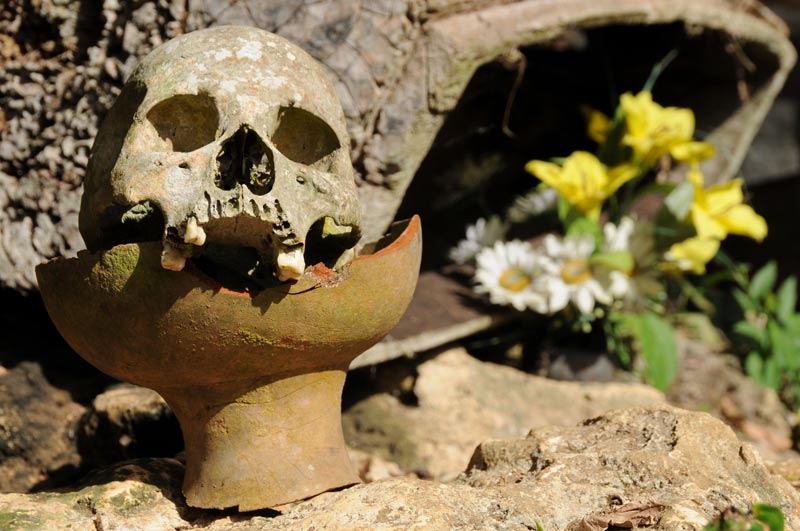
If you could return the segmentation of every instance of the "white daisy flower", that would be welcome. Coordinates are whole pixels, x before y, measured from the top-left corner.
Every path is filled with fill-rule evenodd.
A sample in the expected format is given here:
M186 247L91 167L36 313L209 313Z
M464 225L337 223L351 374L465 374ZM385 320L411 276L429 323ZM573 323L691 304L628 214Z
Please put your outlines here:
M488 294L492 304L509 305L520 311L531 309L540 313L545 313L547 309L547 295L539 289L541 285L536 279L545 266L545 258L536 252L528 242L514 240L509 242L497 241L494 246L483 249L476 257L477 267L475 279L478 284L475 288L476 293Z
M517 197L507 211L507 217L511 222L518 223L524 222L533 217L555 209L557 206L558 195L555 189L551 188L546 188L542 190L534 190L524 195Z
M630 239L634 229L634 222L632 218L626 216L621 219L619 225L615 225L612 223L606 223L603 228L604 241L602 251L607 252L616 252L625 251L630 252ZM617 270L603 271L599 276L607 276L606 282L608 291L613 298L619 300L629 299L635 296L635 286L633 280L633 271L628 272Z
M603 252L628 251L633 259L634 266L631 271L609 270L599 272L599 277L605 277L609 292L614 299L629 303L633 303L648 295L653 295L662 289L661 283L658 279L657 256L654 250L654 244L651 225L646 222L635 223L631 217L623 217L618 226L608 222L603 228L604 237Z
M491 246L504 238L507 228L502 222L498 216L491 216L488 221L483 218L479 218L473 225L469 225L466 230L466 239L460 241L457 246L451 249L449 253L449 258L459 264L464 264L471 261L485 248Z
M603 228L604 239L603 250L607 252L622 251L630 251L630 240L634 230L634 220L627 216L623 216L618 226L611 223L606 223Z
M571 300L582 314L589 314L593 311L596 301L605 304L611 303L611 298L594 275L589 259L595 248L594 238L590 235L561 238L551 234L544 238L542 245L547 256L553 260L548 264L546 277L543 277L548 297L548 307L550 314L564 309Z

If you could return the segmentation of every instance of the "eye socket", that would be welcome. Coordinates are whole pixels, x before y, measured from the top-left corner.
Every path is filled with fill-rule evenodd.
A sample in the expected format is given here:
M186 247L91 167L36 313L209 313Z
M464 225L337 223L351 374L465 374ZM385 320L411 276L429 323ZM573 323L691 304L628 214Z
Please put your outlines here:
M279 112L277 129L272 137L272 141L276 148L285 156L295 162L306 165L310 165L325 157L340 147L339 141L335 133L328 124L316 116L305 110L294 107L283 107Z
M204 146L215 140L219 125L219 114L212 98L204 93L196 95L175 95L159 103L148 112L147 119L172 151L189 152Z

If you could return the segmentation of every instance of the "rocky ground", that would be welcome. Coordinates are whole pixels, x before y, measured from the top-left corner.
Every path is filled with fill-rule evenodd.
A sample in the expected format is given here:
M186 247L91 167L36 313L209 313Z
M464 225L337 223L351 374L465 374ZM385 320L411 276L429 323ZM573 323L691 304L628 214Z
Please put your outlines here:
M11 297L18 312L1 320L5 334L35 338L11 343L2 353L3 369L0 379L0 524L0 530L136 530L431 529L550 529L591 530L620 528L697 529L729 507L748 507L759 501L781 506L790 529L800 529L800 498L791 485L800 478L800 460L792 447L792 416L772 392L758 388L742 375L736 360L683 335L681 374L666 395L611 370L614 382L561 381L534 375L507 364L481 361L461 347L452 347L353 371L345 388L343 425L352 460L364 483L294 504L250 513L198 510L186 506L180 488L183 472L180 429L160 396L146 389L110 381L74 357L42 317L36 298Z
M448 482L422 478L399 470L384 466L385 476L351 488L325 494L288 506L248 514L187 508L180 493L181 461L170 458L139 458L95 472L66 490L34 494L7 494L0 496L0 523L7 529L95 529L166 530L190 528L216 530L351 529L538 529L590 530L615 528L698 529L725 509L765 502L781 506L789 529L797 529L799 496L787 481L771 472L751 445L742 442L728 426L706 413L692 412L661 404L617 410L582 421L576 427L551 426L534 429L525 437L485 441L476 448L463 472Z

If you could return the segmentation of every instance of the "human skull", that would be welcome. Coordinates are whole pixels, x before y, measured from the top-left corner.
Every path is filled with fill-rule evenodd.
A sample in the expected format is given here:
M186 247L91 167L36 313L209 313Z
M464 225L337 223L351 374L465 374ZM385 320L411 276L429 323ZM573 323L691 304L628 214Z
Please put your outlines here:
M189 256L223 256L231 249L247 249L256 260L242 262L241 255L227 256L227 266L242 269L242 274L253 275L257 268L273 273L281 281L300 278L308 261L317 260L332 264L346 260L359 236L359 207L344 116L335 92L320 66L303 50L276 35L252 27L222 26L180 36L155 49L134 70L99 131L87 172L80 219L80 229L89 250L107 249L116 244L157 239L163 240L162 267L182 271Z

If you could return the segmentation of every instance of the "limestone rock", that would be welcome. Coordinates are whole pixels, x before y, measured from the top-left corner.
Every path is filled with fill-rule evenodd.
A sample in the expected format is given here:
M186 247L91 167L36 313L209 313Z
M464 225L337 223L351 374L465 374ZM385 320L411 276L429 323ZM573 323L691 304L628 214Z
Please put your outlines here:
M112 463L139 457L171 457L182 449L183 443L180 428L174 415L162 397L153 390L129 384L119 384L98 395L94 400L91 407L82 420L78 433L78 443L86 467L93 468L106 466Z
M788 452L792 446L792 413L783 403L775 391L759 386L743 373L740 362L735 356L714 351L707 343L695 341L684 334L678 334L681 361L677 376L667 392L667 399L671 404L687 409L704 410L725 421L754 444L766 459L780 459L793 456Z
M363 482L368 483L395 477L417 477L413 472L404 469L394 462L388 461L378 456L374 455L358 450L352 448L348 448L348 456L359 477Z
M517 510L537 515L545 529L591 530L588 524L624 508L637 507L639 512L654 515L653 529L701 529L704 524L730 506L745 508L759 502L779 505L783 511L788 529L796 529L800 523L800 497L787 482L769 472L758 455L749 444L740 442L729 427L705 413L690 412L664 405L655 407L620 410L585 421L573 428L548 427L532 431L525 440L485 442L477 449L462 482L473 486L499 490L505 499L515 501Z
M178 461L171 459L153 459L140 462L130 462L90 476L73 491L27 495L21 494L8 494L0 496L0 529L11 531L52 531L69 529L78 531L115 530L144 531L163 531L189 527L189 523L181 517L180 512L191 513L183 503L180 489L183 467Z
M408 405L388 394L374 395L356 404L344 413L345 438L351 446L392 460L406 468L423 472L438 478L452 477L465 468L476 445L487 438L523 437L529 429L549 425L572 425L583 419L609 410L635 405L657 404L664 401L663 395L650 387L638 384L593 384L555 381L527 374L512 368L476 360L462 349L453 349L445 352L419 366L413 390L418 405Z
M90 478L71 492L0 495L0 527L11 531L124 529L128 531L195 529L215 531L384 530L426 529L431 531L470 530L531 530L540 525L548 531L606 529L611 525L646 527L655 531L700 530L706 522L731 506L746 508L758 501L781 506L789 530L800 528L800 497L784 479L770 473L750 446L739 441L731 429L709 414L686 411L663 405L620 410L587 420L575 427L542 427L523 439L484 442L474 454L468 470L452 483L407 478L392 478L322 495L277 511L242 514L187 509L178 490L183 467L172 459L141 460L121 465Z
M62 478L76 470L80 463L75 438L75 428L84 409L80 404L73 402L68 392L51 385L44 376L40 365L33 362L23 362L0 375L0 492L26 491L35 486L45 486L50 480Z
M772 473L780 476L790 483L795 489L800 490L800 458L796 457L790 459L786 459L780 462L772 463L767 462L767 466Z

